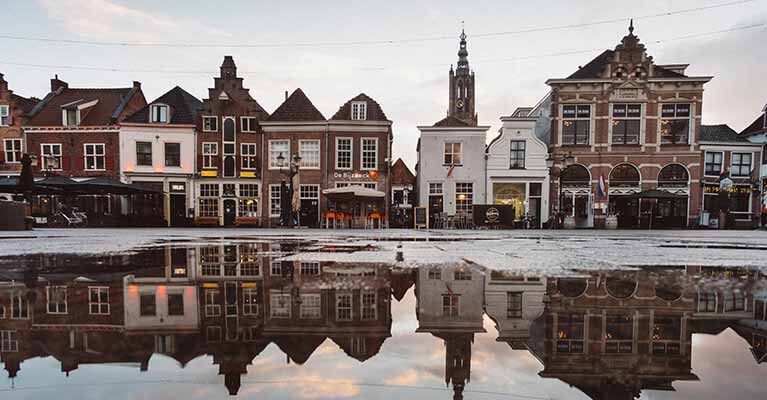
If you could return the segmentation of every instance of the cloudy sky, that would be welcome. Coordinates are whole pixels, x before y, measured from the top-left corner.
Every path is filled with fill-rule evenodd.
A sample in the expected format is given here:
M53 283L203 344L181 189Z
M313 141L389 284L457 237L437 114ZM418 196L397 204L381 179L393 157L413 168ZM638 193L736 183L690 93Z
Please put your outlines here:
M205 96L224 55L233 55L250 93L270 112L283 100L283 93L301 87L327 118L346 100L363 91L377 100L395 125L394 155L414 165L418 126L430 124L444 117L447 105L447 71L457 59L458 37L463 20L469 39L469 59L477 77L477 109L481 124L491 125L489 139L496 135L500 116L510 114L516 107L534 105L547 91L546 78L565 77L606 48L613 48L626 33L629 17L635 18L636 32L658 64L689 63L688 74L715 76L706 88L703 123L727 123L739 131L749 124L767 102L764 55L767 51L767 0L672 0L632 2L608 0L531 2L475 0L304 1L207 1L203 2L130 0L39 0L10 2L2 7L6 22L0 30L0 68L17 94L44 97L54 73L74 87L129 86L131 81L140 80L149 101L178 84L200 98ZM117 46L104 43L172 44L168 46ZM56 41L26 40L30 38L56 39Z

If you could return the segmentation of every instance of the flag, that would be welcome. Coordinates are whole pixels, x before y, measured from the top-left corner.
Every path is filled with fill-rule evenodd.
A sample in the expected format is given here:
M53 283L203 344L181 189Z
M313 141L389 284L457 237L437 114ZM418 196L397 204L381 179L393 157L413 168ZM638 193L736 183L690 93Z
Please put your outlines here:
M597 189L598 189L598 196L604 198L606 195L606 186L602 175L600 175L600 176Z
M447 176L448 177L450 177L452 174L454 170L455 166L455 164L451 164L451 165L448 171Z

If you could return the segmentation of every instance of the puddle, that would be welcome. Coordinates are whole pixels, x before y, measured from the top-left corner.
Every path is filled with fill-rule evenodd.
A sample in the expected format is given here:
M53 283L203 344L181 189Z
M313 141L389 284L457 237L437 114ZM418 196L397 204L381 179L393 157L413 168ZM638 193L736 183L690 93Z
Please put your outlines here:
M174 397L206 399L234 395L246 398L353 398L498 399L760 398L767 369L767 281L760 270L746 267L629 265L622 269L584 268L574 263L572 268L522 274L513 268L493 269L472 257L424 262L396 261L397 248L372 241L254 240L237 237L172 241L118 253L94 255L50 254L0 257L0 358L6 375L0 378L2 398L161 398L172 392ZM483 250L488 261L496 257L490 250ZM497 251L517 259L503 247Z

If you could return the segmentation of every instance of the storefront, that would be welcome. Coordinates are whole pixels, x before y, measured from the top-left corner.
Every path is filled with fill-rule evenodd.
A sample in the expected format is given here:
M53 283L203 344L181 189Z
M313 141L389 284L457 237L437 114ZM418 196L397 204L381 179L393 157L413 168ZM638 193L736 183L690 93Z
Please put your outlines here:
M246 183L235 183L231 181L221 182L213 182L207 181L203 183L198 183L197 200L195 211L195 223L200 225L247 226L255 226L261 223L259 216L260 206L259 183L251 181Z
M639 226L640 212L640 208L639 199L633 195L641 191L640 174L636 167L630 164L621 164L614 167L610 173L608 183L608 192L609 196L608 205L608 213L617 216L618 228L635 228Z
M561 213L566 220L569 218L573 220L574 227L579 228L593 228L594 224L594 199L591 187L591 179L590 172L583 165L572 165L563 170L560 176L560 190L559 201L561 205Z
M491 188L492 192L492 204L499 205L503 205L511 207L515 223L519 223L527 219L532 227L540 227L542 222L542 210L543 206L542 195L543 182L528 182L492 182Z
M707 182L703 182L703 211L704 215L701 219L701 225L718 228L720 226L719 215L719 210L724 210L728 215L727 227L751 227L754 221L754 214L752 211L752 202L756 200L756 195L751 184L741 184L735 183L726 193L722 193L719 183Z

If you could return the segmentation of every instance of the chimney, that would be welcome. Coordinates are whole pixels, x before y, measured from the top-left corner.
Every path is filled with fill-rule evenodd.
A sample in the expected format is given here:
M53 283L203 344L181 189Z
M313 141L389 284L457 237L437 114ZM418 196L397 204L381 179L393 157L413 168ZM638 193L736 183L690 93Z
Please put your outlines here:
M288 98L288 93L287 89L284 93L285 99L286 101Z
M137 81L133 81L132 85L134 89L135 88L139 88L140 90L141 86L141 82Z
M51 92L55 92L61 88L68 88L68 83L64 81L58 79L58 75L56 74L53 79L50 80L51 88Z
M7 83L4 79L4 74L0 73L0 92L6 92L7 90Z

